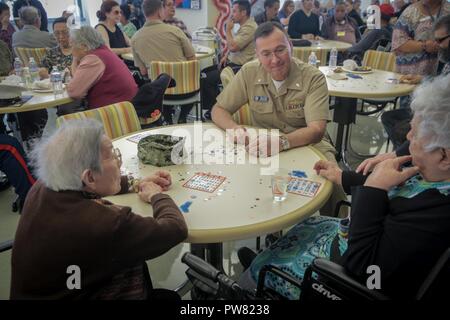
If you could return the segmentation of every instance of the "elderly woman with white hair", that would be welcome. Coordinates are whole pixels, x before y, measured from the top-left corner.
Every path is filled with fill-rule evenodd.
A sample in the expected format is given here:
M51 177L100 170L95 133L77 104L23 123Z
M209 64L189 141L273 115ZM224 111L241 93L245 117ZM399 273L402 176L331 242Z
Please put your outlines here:
M89 109L96 108L124 101L131 101L136 94L138 89L133 77L124 62L106 46L102 37L98 31L89 26L83 26L79 29L71 30L70 40L73 55L72 72L73 77L68 85L67 90L68 94L71 98L78 99L86 98Z
M264 252L253 258L241 281L253 286L263 265L273 264L297 278L302 279L304 270L315 257L328 258L342 264L349 273L365 284L367 278L374 273L368 273L368 267L374 265L380 267L381 277L381 291L394 299L413 299L427 276L439 258L450 245L450 74L422 85L416 89L411 107L414 112L411 130L408 135L410 155L402 156L384 160L378 164L369 176L341 170L336 163L322 160L316 163L314 168L318 174L335 183L342 185L345 191L352 195L352 200L349 229L347 233L339 220L331 221L323 221L324 217L313 217L296 226ZM274 275L269 275L266 283L278 292L289 298L298 299L299 291ZM439 286L434 293L438 297L446 288ZM332 244L338 239L339 247L336 254ZM244 257L251 255L247 251ZM410 161L412 166L406 166Z
M120 175L121 156L118 150L114 149L110 139L104 135L101 124L93 120L73 120L65 123L51 136L42 140L32 152L38 179L28 194L15 236L12 257L11 299L138 299L159 298L152 287L145 261L159 256L187 238L187 227L183 217L177 206L169 196L162 193L171 186L171 175L164 171L158 171L154 175L144 178L137 187L136 201L145 201L153 206L153 217L144 217L134 214L129 207L118 206L100 198L126 192L133 188L126 177Z

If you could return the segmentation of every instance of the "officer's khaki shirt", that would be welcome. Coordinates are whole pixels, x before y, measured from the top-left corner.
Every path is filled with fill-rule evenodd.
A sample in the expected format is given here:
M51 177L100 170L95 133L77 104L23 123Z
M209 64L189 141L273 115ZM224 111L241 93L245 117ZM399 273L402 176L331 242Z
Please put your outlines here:
M195 56L195 51L190 41L181 29L177 27L163 23L162 21L151 21L146 23L131 39L131 43L135 66L144 68L148 68L152 61L162 61L173 62L186 61L188 57Z
M217 104L232 114L248 102L250 109L253 126L271 129L277 129L286 134L301 128L306 127L309 122L323 120L330 121L328 91L325 77L319 70L292 57L289 75L278 91L277 91L270 75L263 68L259 61L255 60L244 65L233 80L217 98Z
M257 28L257 25L253 18L249 18L240 28L236 34L233 38L240 50L236 52L229 52L228 59L231 62L238 65L243 65L247 62L252 61L255 57L255 48L254 35Z

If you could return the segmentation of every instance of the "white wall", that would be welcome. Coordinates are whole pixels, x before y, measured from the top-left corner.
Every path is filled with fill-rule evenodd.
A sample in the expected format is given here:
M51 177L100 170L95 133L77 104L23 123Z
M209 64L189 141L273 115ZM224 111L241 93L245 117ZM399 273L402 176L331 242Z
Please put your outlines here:
M102 0L83 0L83 6L85 10L87 17L89 20L90 25L94 27L94 26L98 24L98 19L96 15L96 12L100 9L102 2Z
M176 10L176 17L181 20L185 23L190 33L201 27L206 27L208 22L207 6L205 4L206 0L201 1L201 9L199 10L182 9L178 8Z

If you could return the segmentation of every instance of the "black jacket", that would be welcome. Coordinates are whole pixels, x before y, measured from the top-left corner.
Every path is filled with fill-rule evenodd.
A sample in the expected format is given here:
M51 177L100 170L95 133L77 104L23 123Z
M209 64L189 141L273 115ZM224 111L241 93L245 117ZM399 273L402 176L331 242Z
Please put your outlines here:
M352 194L351 222L349 231L348 248L344 255L344 266L347 271L365 284L368 276L367 267L371 265L378 265L381 271L381 290L393 298L410 299L414 297L431 269L445 250L450 246L450 195L444 195L435 189L430 189L423 192L410 199L400 197L389 199L386 191L375 188L362 186L367 177L351 172L344 172L342 178L344 190Z

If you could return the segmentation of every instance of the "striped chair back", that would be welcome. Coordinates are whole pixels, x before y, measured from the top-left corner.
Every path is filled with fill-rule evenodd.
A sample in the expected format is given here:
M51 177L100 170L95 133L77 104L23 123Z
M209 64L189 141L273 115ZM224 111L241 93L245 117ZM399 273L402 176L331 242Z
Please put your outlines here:
M233 114L233 120L237 123L241 125L247 125L251 126L252 124L250 108L249 108L248 104L244 104L238 111ZM224 87L225 88L232 80L234 76L234 72L233 71L230 67L225 67L222 71L220 75L221 80Z
M396 63L395 65L396 58L395 54L392 52L377 51L373 50L369 50L365 52L364 57L362 63L363 66L368 66L374 69L382 70L386 71L395 72L396 68Z
M14 50L16 56L19 57L22 62L24 66L28 67L30 57L33 57L36 62L38 66L42 66L42 61L45 56L47 52L47 48L29 48L16 47Z
M98 120L103 124L105 133L109 138L113 139L124 135L130 133L141 130L140 122L133 105L129 102L121 102L118 103L99 108L89 110L65 115L61 116L57 118L57 125L58 127L65 121L76 119L81 119L92 118Z
M319 61L318 66L326 66L327 64L327 56L328 52L327 50L323 50L319 48L303 47L294 47L293 50L293 57L295 57L305 63L308 63L309 55L310 57L311 52L315 52L316 56Z
M175 95L192 93L200 91L200 68L199 63L196 59L191 61L176 62L172 62L152 61L149 71L149 75L151 79L156 79L161 73L165 73L169 75L176 80L176 87L168 88L165 92L166 95Z

